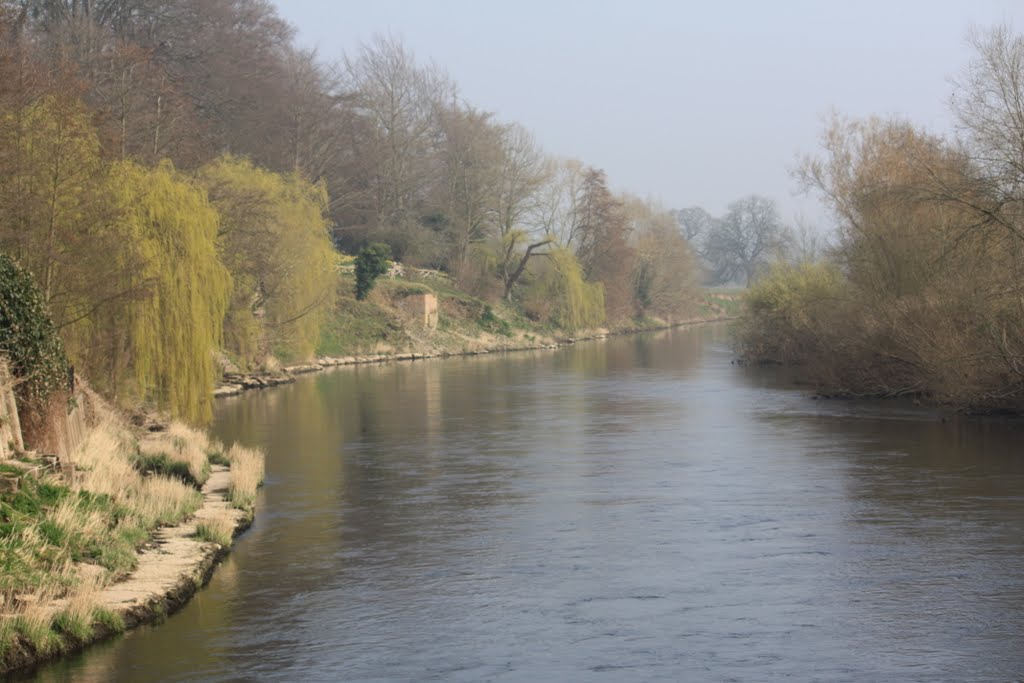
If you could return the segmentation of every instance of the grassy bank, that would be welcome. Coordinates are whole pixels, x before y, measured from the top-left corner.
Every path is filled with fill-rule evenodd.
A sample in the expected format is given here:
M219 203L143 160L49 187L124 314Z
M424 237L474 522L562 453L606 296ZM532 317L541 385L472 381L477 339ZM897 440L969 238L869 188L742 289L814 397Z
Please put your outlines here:
M608 321L602 327L585 329L567 329L528 317L517 307L503 303L489 303L457 289L447 279L435 277L428 280L396 278L380 280L365 301L357 301L352 293L353 283L344 277L339 288L335 310L327 319L317 352L320 357L395 355L412 353L423 356L450 355L509 349L531 348L554 345L569 339L583 339L619 333L656 329L689 322L726 319L739 315L741 293L733 290L704 290L697 292L678 317L670 318L648 316ZM436 295L438 304L438 323L436 328L427 327L408 312L404 302L408 297L426 293Z
M227 494L233 506L244 511L243 519L249 519L263 470L262 454L236 446L226 449L202 432L174 422L161 431L140 433L93 395L88 396L91 427L81 447L57 466L29 455L0 463L0 476L13 483L0 496L0 672L51 658L123 629L143 617L110 598L109 592L133 576L140 564L141 552L170 527L179 528L199 512L205 519L192 533L195 545L209 540L228 546L238 523L205 513L203 485L209 482L212 471L226 464Z

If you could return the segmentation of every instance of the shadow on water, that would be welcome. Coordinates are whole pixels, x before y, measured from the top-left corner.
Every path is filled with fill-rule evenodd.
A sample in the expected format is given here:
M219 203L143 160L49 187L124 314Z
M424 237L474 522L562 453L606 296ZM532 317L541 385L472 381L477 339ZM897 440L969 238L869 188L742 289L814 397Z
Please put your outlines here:
M219 404L216 429L223 438L262 446L268 451L268 476L255 525L195 601L160 627L145 629L40 672L42 681L166 680L551 681L576 680L1007 680L1024 670L1019 634L1024 631L1024 469L1020 422L963 420L899 404L813 400L777 372L734 366L726 327L710 326L582 344L546 352L345 368Z

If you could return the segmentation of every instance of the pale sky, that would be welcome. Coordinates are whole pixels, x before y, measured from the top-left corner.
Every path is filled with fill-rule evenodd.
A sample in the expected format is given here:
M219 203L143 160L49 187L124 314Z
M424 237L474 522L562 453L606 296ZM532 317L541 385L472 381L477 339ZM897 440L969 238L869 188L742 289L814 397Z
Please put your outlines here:
M330 0L275 0L281 14L299 28L299 43L317 49L326 61L353 53L377 32L398 37L423 62L433 61L452 76L466 102L531 129L548 154L576 158L605 170L613 189L660 200L668 209L699 205L719 216L731 200L753 193L775 198L787 223L799 215L819 224L828 220L816 201L799 196L788 172L799 155L817 152L823 117L833 109L850 116L899 115L939 133L951 131L949 79L963 72L971 55L964 36L972 23L985 28L1004 21L1024 32L1024 3L1019 0L920 0L671 2L666 0L503 0L365 0L359 3Z

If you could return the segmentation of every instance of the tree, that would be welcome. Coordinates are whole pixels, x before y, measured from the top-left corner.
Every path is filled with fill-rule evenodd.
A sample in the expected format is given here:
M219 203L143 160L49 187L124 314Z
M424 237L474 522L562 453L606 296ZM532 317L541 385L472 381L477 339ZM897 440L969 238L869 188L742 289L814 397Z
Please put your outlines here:
M443 140L439 151L442 182L437 187L438 196L435 203L449 240L448 264L451 271L460 278L466 273L471 246L484 242L493 229L496 214L495 207L503 157L501 130L492 120L492 114L454 105L439 113Z
M326 216L327 200L324 185L310 183L294 173L276 173L256 167L248 160L225 156L201 168L199 176L221 218L217 240L218 252L231 274L234 285L225 330L226 346L247 364L259 362L273 351L290 358L310 358L319 340L322 319L331 306L336 288L335 252L331 243Z
M59 329L86 317L98 302L109 301L124 293L107 259L121 239L110 227L117 214L111 194L108 166L102 160L100 143L86 108L78 98L48 94L17 110L0 113L0 232L0 246L20 260L37 277L43 298Z
M539 194L547 179L548 168L540 149L532 135L519 124L511 124L502 128L502 153L497 186L495 216L498 233L498 267L504 290L503 297L511 301L513 291L532 257L545 253L539 250L555 242L554 237L543 232L544 225L535 223Z
M606 312L609 318L616 319L627 317L634 313L631 277L636 253L629 244L630 228L626 218L623 202L611 193L603 170L589 168L584 174L578 211L577 246L576 253L582 267L585 278L591 282L600 282L604 284Z
M579 264L572 252L559 246L548 251L549 257L540 262L525 293L523 306L527 313L536 319L553 322L563 329L571 331L597 326L604 320L605 310L602 284L585 282Z
M536 212L545 233L555 236L557 243L575 253L582 238L580 227L580 212L583 201L584 179L588 170L581 161L574 159L548 161L547 181L539 196Z
M381 243L373 243L360 250L355 261L356 288L355 292L357 300L364 300L372 289L378 277L388 272L391 255L389 245Z
M701 207L695 206L676 210L671 212L678 225L682 235L690 244L695 244L706 235L714 230L717 224L718 220Z
M712 267L712 280L718 283L730 282L740 277L745 285L749 285L760 271L783 252L788 242L788 231L780 221L774 201L757 195L751 195L729 204L727 213L713 230L706 234L703 243L703 255Z
M964 76L954 83L956 89L951 99L952 107L980 182L985 185L989 197L996 205L984 208L989 220L1000 223L1018 238L1024 239L1024 162L1024 36L1013 34L1008 26L1003 25L986 32L973 29L968 38L976 53Z
M139 399L150 400L179 417L202 423L210 419L214 377L212 353L222 341L222 325L228 308L232 278L217 256L218 212L209 204L204 190L165 162L150 170L130 162L120 162L114 170L119 200L123 208L124 251L141 255L142 268L125 276L145 289L146 294L132 301L125 319L112 321L124 328Z
M353 58L346 58L344 67L352 106L368 123L367 153L365 211L369 238L387 242L399 260L429 261L433 256L434 241L420 221L435 178L435 144L440 137L438 112L440 107L454 99L454 87L446 74L437 68L418 65L413 54L397 40L377 35Z
M652 202L628 197L624 203L624 209L630 229L635 255L632 277L634 306L638 315L653 314L670 318L684 313L693 303L699 270L693 250L678 228L675 212L666 211Z

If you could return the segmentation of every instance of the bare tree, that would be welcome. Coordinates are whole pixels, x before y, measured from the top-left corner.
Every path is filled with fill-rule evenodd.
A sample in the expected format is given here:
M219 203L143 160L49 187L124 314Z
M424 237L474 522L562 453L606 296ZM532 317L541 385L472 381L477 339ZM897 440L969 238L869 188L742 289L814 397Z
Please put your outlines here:
M440 113L440 121L443 138L440 151L442 183L438 187L438 204L439 219L444 221L450 244L449 267L459 277L465 272L470 248L473 244L484 242L492 230L496 217L497 189L499 185L503 159L502 129L492 121L492 114L454 104Z
M713 281L720 283L729 282L741 277L744 285L749 285L759 271L784 250L789 239L787 230L780 220L774 201L757 195L751 195L729 204L727 213L713 230L705 236L703 243L703 255L713 269Z
M548 160L549 170L547 174L548 181L540 194L536 211L538 220L544 227L544 232L554 236L558 244L575 252L582 236L580 230L580 211L583 198L583 181L587 170L581 161L574 159Z
M376 236L389 242L397 258L421 257L427 246L420 217L435 177L436 145L440 138L439 109L455 98L455 86L444 72L433 66L425 67L417 64L414 55L397 40L377 35L355 57L345 59L345 69L354 107L371 123L371 177L366 180L372 189L372 209Z
M502 158L497 188L496 221L499 242L498 265L504 288L504 298L511 300L513 290L523 273L530 258L544 252L538 251L556 240L552 235L544 233L544 226L535 221L541 191L547 181L549 169L538 145L530 132L518 124L509 124L502 128Z
M717 219L699 206L695 206L671 211L673 216L678 224L680 232L685 239L692 244L696 242L715 228Z
M986 223L998 224L1007 229L1019 239L1024 239L1024 36L1014 34L1006 24L987 31L971 29L968 40L977 53L962 77L954 82L955 90L950 102L961 134L965 138L968 152L977 171L977 180L992 203L986 206L976 206Z

